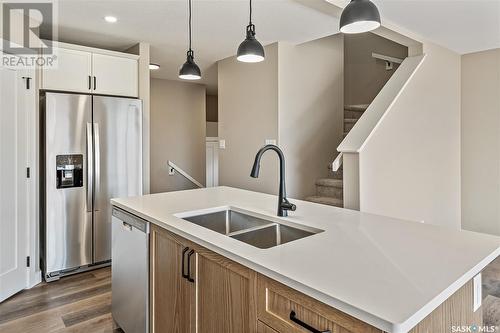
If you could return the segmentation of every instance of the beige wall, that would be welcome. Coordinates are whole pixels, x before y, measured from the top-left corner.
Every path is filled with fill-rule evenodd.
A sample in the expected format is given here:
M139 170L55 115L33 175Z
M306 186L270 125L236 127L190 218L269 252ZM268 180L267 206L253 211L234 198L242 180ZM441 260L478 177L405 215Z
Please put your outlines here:
M460 206L460 103L461 95L460 78L461 68L459 55L446 49L430 43L425 43L423 50L427 57L367 142L359 157L360 181L360 205L361 211L455 228L460 228L461 211Z
M279 43L279 140L286 157L287 167L287 192L290 197L302 199L315 194L315 180L328 177L328 164L332 162L337 154L336 149L342 140L343 124L343 36L340 34L323 38L296 46Z
M384 61L376 59L372 57L372 52L403 59L408 56L408 48L404 46L387 39L371 33L347 35L344 36L345 43L344 47L345 57L345 91L344 93L346 105L366 104L370 104L375 97L399 66L398 64L394 64L394 69L388 71Z
M179 174L168 176L167 163L169 159L197 180L204 184L206 163L205 158L206 96L206 91L204 85L157 79L151 79L151 192L154 193L186 189L195 187Z
M462 191L462 228L469 230L500 235L500 92L500 49L462 56Z
M218 96L216 95L207 95L206 98L206 111L207 109L206 120L208 122L218 122Z
M206 95L206 122L207 120L206 129L206 137L218 137L218 95Z
M278 139L278 43L266 46L266 61L255 64L244 64L237 61L235 56L219 61L218 66L219 138L226 140L226 149L219 149L219 184L269 193L277 193L278 175L278 169L277 156L268 151L262 160L262 166L259 179L254 179L249 176L256 152L264 145L266 139Z

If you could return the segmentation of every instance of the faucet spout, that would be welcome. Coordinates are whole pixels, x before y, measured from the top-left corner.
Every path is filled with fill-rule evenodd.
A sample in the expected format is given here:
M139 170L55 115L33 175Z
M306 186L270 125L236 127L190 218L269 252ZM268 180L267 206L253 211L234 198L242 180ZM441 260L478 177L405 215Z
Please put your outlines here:
M288 215L288 211L296 211L296 205L290 203L286 197L285 174L285 160L284 155L282 151L278 146L274 145L266 145L257 152L250 176L254 178L258 178L260 170L260 161L263 155L266 151L271 150L275 151L278 155L280 163L280 173L279 192L278 213L277 211L278 216L284 217Z

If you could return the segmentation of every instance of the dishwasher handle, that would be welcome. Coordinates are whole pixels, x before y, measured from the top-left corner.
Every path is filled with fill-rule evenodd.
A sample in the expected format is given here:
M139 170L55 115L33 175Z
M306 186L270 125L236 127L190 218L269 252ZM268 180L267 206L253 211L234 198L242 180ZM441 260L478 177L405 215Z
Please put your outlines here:
M132 228L136 229L140 231L149 234L149 223L146 221L140 218L122 210L113 207L112 211L112 215L123 223L123 228L132 231Z
M122 225L124 230L128 231L132 231L132 225L131 225L127 223L122 221Z

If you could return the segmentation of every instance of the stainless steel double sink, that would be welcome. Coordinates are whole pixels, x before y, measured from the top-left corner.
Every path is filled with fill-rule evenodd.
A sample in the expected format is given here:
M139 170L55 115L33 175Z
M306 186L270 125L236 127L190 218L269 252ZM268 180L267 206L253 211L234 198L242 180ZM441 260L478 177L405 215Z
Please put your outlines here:
M302 228L294 227L263 218L250 215L230 209L193 216L181 217L185 220L195 224L261 249L267 249L303 238L322 232L321 230L304 227Z

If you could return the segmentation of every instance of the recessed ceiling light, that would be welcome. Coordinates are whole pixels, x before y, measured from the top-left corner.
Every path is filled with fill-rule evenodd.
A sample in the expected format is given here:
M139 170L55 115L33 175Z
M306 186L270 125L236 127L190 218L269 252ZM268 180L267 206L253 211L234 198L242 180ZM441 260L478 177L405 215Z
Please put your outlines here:
M105 16L104 19L106 22L111 23L115 23L117 22L117 18L113 16Z
M160 65L151 63L150 65L149 63L149 69L152 70L158 70L160 67Z

